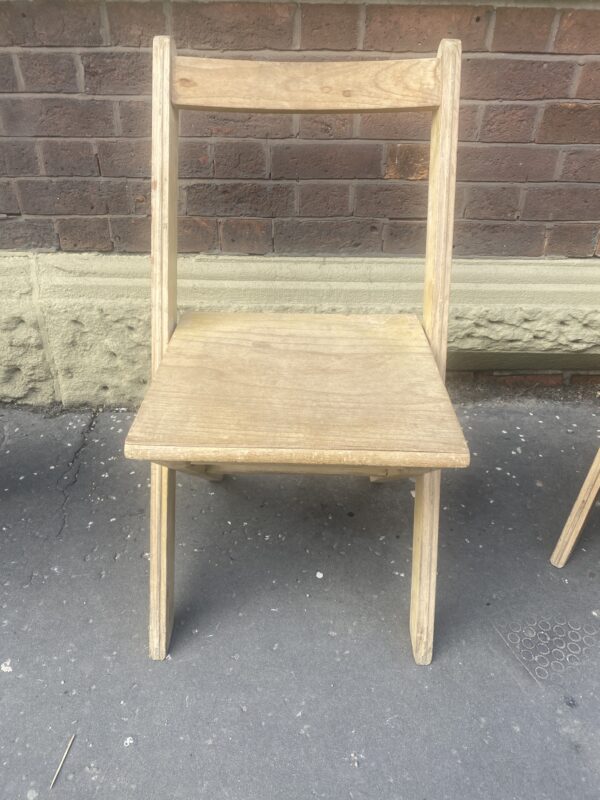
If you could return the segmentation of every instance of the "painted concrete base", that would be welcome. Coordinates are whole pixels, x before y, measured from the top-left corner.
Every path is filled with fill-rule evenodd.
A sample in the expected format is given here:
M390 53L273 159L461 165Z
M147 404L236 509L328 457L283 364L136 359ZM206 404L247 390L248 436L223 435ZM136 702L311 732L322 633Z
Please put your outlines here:
M135 406L142 397L149 373L149 257L89 254L8 253L0 257L0 401L41 405L58 402L66 406L112 404ZM450 365L453 369L518 367L526 363L528 368L600 368L600 263L593 260L550 260L455 261L450 328ZM180 258L180 308L341 312L391 312L419 308L421 291L421 264L416 260L402 259L188 256Z

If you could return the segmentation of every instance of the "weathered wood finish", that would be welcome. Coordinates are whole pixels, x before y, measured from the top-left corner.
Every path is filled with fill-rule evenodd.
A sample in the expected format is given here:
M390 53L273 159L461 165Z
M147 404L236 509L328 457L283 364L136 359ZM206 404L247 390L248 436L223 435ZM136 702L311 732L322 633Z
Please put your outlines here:
M382 61L300 62L252 61L190 57L178 57L176 61L173 88L173 102L177 107L210 110L239 110L269 112L331 112L374 111L437 107L440 101L440 84L437 60L432 58Z
M588 515L600 490L600 449L599 449L592 464L553 552L551 558L551 562L555 567L562 568L568 560L577 542Z

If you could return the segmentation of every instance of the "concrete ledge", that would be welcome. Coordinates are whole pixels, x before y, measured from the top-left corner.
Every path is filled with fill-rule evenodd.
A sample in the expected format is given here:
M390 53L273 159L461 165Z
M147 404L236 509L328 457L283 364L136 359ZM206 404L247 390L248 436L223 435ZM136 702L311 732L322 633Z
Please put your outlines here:
M39 405L59 402L67 406L113 404L136 405L142 397L149 372L149 257L93 254L18 253L0 255L0 291L4 301L0 310L0 400ZM457 260L454 267L450 330L450 367L454 369L535 369L600 368L600 263L595 260ZM272 258L209 256L187 256L180 259L180 308L210 309L345 312L391 312L420 308L422 264L412 259L374 258Z

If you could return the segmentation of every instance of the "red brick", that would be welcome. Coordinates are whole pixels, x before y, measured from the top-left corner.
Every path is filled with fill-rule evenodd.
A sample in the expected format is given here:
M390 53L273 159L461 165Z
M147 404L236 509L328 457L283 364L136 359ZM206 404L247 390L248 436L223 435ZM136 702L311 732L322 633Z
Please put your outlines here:
M23 213L45 215L103 215L109 213L126 214L131 213L131 204L127 190L127 184L119 181L106 181L90 179L64 179L35 180L23 179L18 183Z
M505 7L496 9L496 16L492 46L493 51L534 53L546 51L553 21L556 11L552 8L515 8Z
M247 218L243 219L229 218L222 221L221 226L221 251L228 253L234 253L254 255L259 255L273 252L272 220Z
M382 224L380 220L352 219L329 219L323 220L307 219L275 219L274 224L274 239L275 251L279 253L293 253L349 255L367 253L376 253L381 251L381 238Z
M77 218L58 219L56 225L59 238L60 249L67 251L110 251L114 248L110 234L108 219L104 218Z
M35 176L39 174L39 167L34 143L32 141L16 140L4 140L0 139L0 175L9 176Z
M479 256L510 257L536 257L542 255L544 246L545 228L544 224L530 224L519 222L486 222L458 220L455 224L453 255L466 257Z
M427 214L427 184L385 184L358 184L355 190L355 215L359 217L378 217L402 219L425 219Z
M596 372L591 372L589 373L575 373L571 374L569 383L572 385L595 386L600 386L600 373Z
M233 141L215 142L214 147L214 174L216 178L267 178L267 152L265 144L261 142L231 140Z
M520 188L512 186L476 186L468 187L464 212L464 217L471 219L492 219L499 220L503 219L514 220L518 218L519 210Z
M367 5L364 49L400 52L435 52L442 38L457 38L461 40L464 51L484 50L486 33L490 12L489 8L468 6L421 6Z
M461 87L461 96L466 99L501 100L528 100L554 98L559 98L568 96L576 66L576 62L562 61L534 60L519 58L500 58L488 59L475 57L463 59Z
M85 92L89 94L109 95L114 94L124 95L133 94L151 94L151 57L150 53L134 52L115 52L101 53L82 53L81 58L84 71Z
M99 174L98 162L89 141L69 140L56 139L43 140L40 144L42 162L45 174L49 176L95 176Z
M596 100L600 99L600 61L585 63L582 67L577 89L575 94L578 99L587 99Z
M339 179L376 178L381 177L381 168L382 150L380 145L368 143L327 143L294 142L272 144L271 159L271 173L273 178L302 179Z
M0 47L9 45L81 47L102 45L100 4L74 0L36 0L32 2L22 0L18 2L0 2Z
M150 177L151 171L151 146L149 140L142 140L129 139L125 140L100 140L97 145L100 174L105 177Z
M110 42L114 45L137 47L151 45L154 36L166 33L166 26L162 3L158 2L108 2L106 6L110 35Z
M600 220L600 193L595 186L569 185L555 185L528 187L522 215L523 220Z
M599 223L556 223L549 229L546 243L545 254L549 256L577 257L577 258L594 256L598 241L600 228Z
M237 112L182 112L181 117L181 136L253 138L285 138L292 135L292 116L280 114L252 114Z
M187 186L187 213L192 215L213 216L274 217L291 215L294 211L294 199L293 186L284 184L231 182L225 183L200 183Z
M598 54L598 43L600 39L600 12L589 9L583 10L562 10L553 50L558 53Z
M569 150L565 153L560 179L563 182L569 181L584 182L596 182L600 183L600 159L597 147L591 148L584 148Z
M213 170L213 166L209 154L209 148L208 143L189 140L181 140L179 148L179 176L182 178L192 178L211 177Z
M376 139L407 140L429 140L432 117L431 112L423 111L407 112L362 114L360 121L360 134L362 138ZM477 139L477 107L473 105L463 105L460 110L459 119L459 140L464 141L471 141Z
M216 251L218 245L217 219L206 219L198 217L181 217L178 222L178 248L180 252L200 253Z
M149 137L151 134L151 102L144 100L124 100L117 103L121 132L122 137Z
M118 252L126 252L135 253L137 252L146 253L150 251L150 218L146 217L118 217L111 219L110 223L114 245L114 250Z
M299 134L300 138L317 139L342 139L351 138L353 134L353 119L351 115L338 114L324 115L313 115L304 114L300 115Z
M63 93L79 91L75 62L73 56L69 54L60 54L36 51L21 52L18 57L21 71L24 81L24 87L27 92L50 92Z
M458 151L457 178L462 181L519 182L540 182L553 180L558 153L556 149L531 146L481 145L461 144Z
M538 108L528 104L504 104L498 105L486 106L479 134L479 140L483 142L530 142L533 138L533 130Z
M12 57L9 53L0 54L0 92L7 93L17 91L17 85L16 76L14 70Z
M383 242L383 252L390 253L408 255L423 255L425 251L426 233L426 222L395 221L386 223Z
M317 217L348 216L350 212L350 190L348 184L337 184L329 182L327 183L303 183L299 185L299 215L303 217Z
M66 136L70 137L115 136L112 102L103 100L64 98L16 98L0 98L0 114L4 128L4 134L8 136Z
M585 143L597 144L600 140L600 103L591 104L573 103L557 103L546 106L536 137L536 141L542 143L568 143L572 144Z
M419 181L428 179L429 165L429 146L417 144L396 144L386 146L386 163L384 176L386 179Z
M300 48L311 50L355 50L358 44L359 7L355 5L331 4L302 4L301 9L301 33Z
M479 372L477 376L479 380L484 380L487 382L511 388L522 387L534 387L538 386L553 387L558 387L563 385L563 372L539 372L527 374L511 374L495 372L493 373L487 373Z
M31 249L52 250L57 248L57 237L52 222L45 219L24 219L11 217L13 218L0 219L0 249Z
M0 215L19 214L20 212L19 204L17 198L12 182L8 181L0 181Z
M199 3L195 2L183 3L178 2L172 4L173 16L173 31L179 48L242 50L280 49L293 49L294 5L290 3L224 2Z

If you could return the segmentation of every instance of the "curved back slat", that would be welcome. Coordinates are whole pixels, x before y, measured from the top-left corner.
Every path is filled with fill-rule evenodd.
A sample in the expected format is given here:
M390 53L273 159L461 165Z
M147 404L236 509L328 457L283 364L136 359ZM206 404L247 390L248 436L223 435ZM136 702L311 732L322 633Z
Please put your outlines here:
M290 61L282 62L190 57L176 57L172 87L172 102L176 107L209 110L230 110L272 112L339 112L395 110L436 107L440 104L441 88L437 58L421 59L327 62Z

